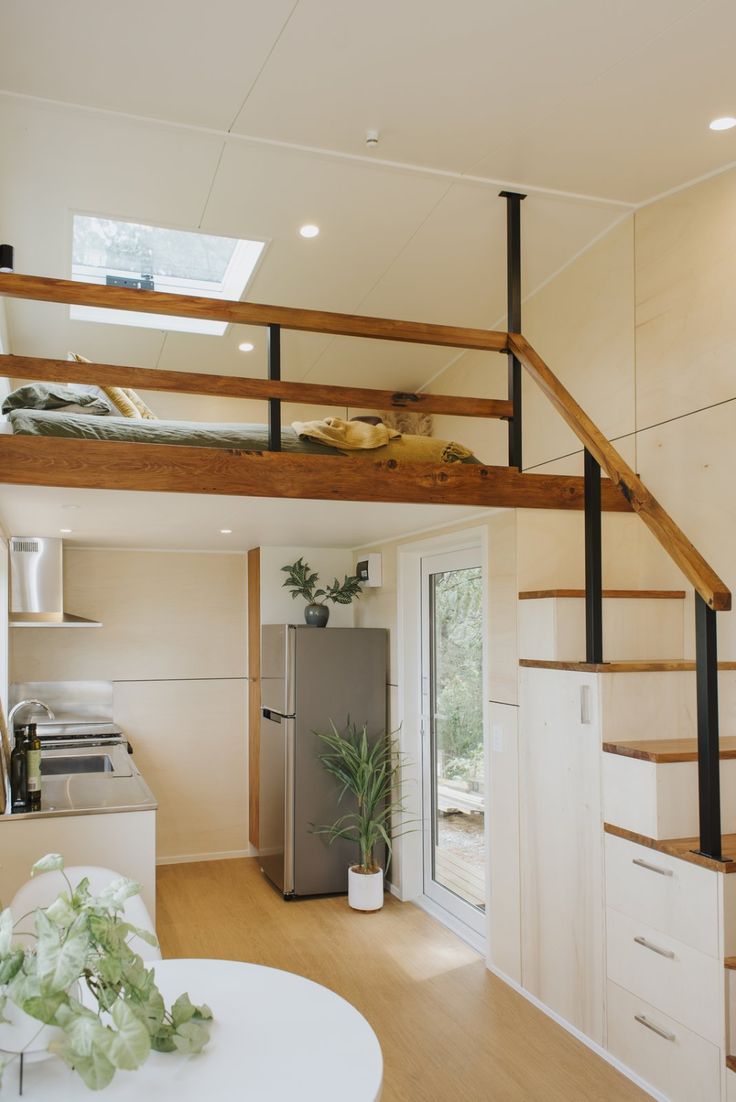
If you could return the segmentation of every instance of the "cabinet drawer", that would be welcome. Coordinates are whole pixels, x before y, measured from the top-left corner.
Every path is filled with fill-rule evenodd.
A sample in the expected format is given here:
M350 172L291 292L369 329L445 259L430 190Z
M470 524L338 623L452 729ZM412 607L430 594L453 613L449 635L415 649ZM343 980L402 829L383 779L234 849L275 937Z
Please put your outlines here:
M605 834L606 902L608 906L645 923L710 956L719 957L719 926L718 875L712 871L616 836Z
M723 963L694 949L658 930L609 908L607 912L607 973L609 978L702 1036L718 1045L722 1043L724 1031L725 991Z
M638 997L609 981L607 986L608 1050L648 1083L666 1095L673 1102L719 1102L721 1095L721 1056L718 1048Z

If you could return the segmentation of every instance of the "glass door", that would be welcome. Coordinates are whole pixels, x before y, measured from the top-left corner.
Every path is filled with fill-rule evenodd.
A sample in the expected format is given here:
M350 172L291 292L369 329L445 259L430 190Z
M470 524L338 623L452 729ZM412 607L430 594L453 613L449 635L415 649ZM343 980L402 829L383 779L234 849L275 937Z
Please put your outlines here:
M483 672L484 633L483 582L480 547L422 557L422 721L424 860L424 894L479 935L485 936L486 873Z

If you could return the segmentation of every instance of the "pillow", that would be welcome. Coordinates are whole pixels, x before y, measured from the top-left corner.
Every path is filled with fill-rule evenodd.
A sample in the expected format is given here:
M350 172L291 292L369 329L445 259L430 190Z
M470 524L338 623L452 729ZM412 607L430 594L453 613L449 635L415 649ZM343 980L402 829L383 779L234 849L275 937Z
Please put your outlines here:
M154 420L158 420L157 416L137 393L133 388L123 388L126 395L133 404L138 410L142 419Z
M116 407L123 416L128 418L157 420L156 416L134 390L127 388L103 386L99 388ZM87 358L69 351L67 357L71 362L88 363L92 362Z
M108 415L115 412L114 408L104 395L74 384L50 384L35 382L20 387L10 393L2 403L2 413L6 414L15 409L29 409L46 410L63 409L67 412L73 413L77 412L96 415Z

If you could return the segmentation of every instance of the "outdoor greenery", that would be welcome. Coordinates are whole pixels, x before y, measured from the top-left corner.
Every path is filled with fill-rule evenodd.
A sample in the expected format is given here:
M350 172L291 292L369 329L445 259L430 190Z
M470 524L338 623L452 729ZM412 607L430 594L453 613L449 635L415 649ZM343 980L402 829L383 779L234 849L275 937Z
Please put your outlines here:
M344 735L331 723L331 732L315 732L328 749L319 757L325 768L340 784L340 801L348 792L357 799L357 810L340 817L334 824L312 827L314 833L329 835L330 843L339 838L349 839L359 846L361 862L358 870L367 873L380 869L375 857L376 848L382 841L386 846L386 870L390 863L392 852L392 837L398 836L392 829L392 817L404 812L401 790L403 761L393 734L382 735L373 740L368 738L366 726L360 729L350 722Z
M325 588L318 588L319 578L317 572L312 572L310 566L300 557L295 563L284 566L280 569L288 575L282 586L291 589L292 599L301 596L309 603L323 604L327 601L337 604L348 605L355 599L359 598L362 592L361 581L355 576L346 575L341 584L336 577L333 583Z
M434 646L434 697L437 745L441 774L449 779L476 780L483 776L482 653L482 575L479 567L451 571L433 576Z
M113 269L138 274L158 275L217 282L222 280L238 241L234 239L88 216L76 215L72 263Z
M35 945L26 949L14 939L15 926L27 916L21 916L15 924L9 908L0 912L0 1022L11 1024L3 1014L10 1002L39 1023L39 1034L44 1025L60 1028L63 1038L50 1044L49 1049L75 1070L90 1089L101 1089L110 1083L117 1069L135 1070L145 1062L152 1049L163 1052L199 1053L209 1040L209 1021L213 1015L207 1006L195 1006L184 993L167 1009L152 972L127 943L132 934L155 946L155 936L126 922L122 914L126 899L140 892L140 885L124 878L115 879L96 896L91 895L86 877L74 889L64 873L68 886L50 906L35 911ZM34 864L31 874L63 869L63 858L51 853ZM0 1050L0 1079L4 1065L20 1053L10 1049ZM90 997L82 1002L84 988Z

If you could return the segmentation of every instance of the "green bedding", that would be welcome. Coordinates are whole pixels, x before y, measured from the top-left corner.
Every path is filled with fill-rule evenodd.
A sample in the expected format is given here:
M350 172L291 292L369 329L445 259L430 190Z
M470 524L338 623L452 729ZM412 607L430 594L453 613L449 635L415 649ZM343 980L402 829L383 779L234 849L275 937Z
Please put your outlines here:
M268 427L262 424L214 423L136 419L111 416L98 416L54 410L16 409L7 415L14 434L37 436L49 436L79 439L105 440L261 451L268 450ZM407 435L383 447L360 453L346 453L325 444L299 437L291 427L283 427L281 435L281 445L284 452L306 454L378 457L383 456L412 460L417 458L410 454L411 441L425 439ZM478 464L478 460L472 456L460 462Z
M71 414L57 411L23 409L10 411L9 418L14 434L61 437L79 439L106 440L251 450L268 450L268 427L262 424L212 423L158 420L154 421L110 416L102 417L83 414ZM298 438L291 428L286 427L281 430L282 451L315 454L342 454L334 448Z

